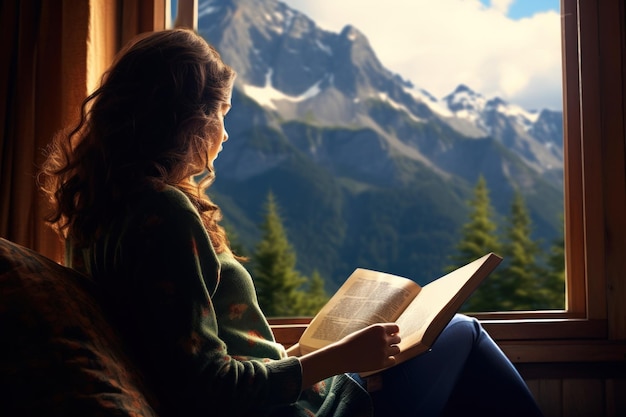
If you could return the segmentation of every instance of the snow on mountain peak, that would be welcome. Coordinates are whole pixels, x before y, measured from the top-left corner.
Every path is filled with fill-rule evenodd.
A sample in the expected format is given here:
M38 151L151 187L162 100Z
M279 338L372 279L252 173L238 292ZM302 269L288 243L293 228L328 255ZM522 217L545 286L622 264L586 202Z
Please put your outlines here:
M461 84L456 89L454 92L443 98L443 101L446 102L448 109L454 113L458 114L459 113L468 114L483 111L487 103L487 101L485 97L475 92L465 85Z
M200 2L198 5L198 19L215 13L219 11L220 7L215 5L213 2L209 1L207 2Z
M297 96L290 96L273 87L272 82L273 69L270 68L265 76L265 85L261 87L247 84L242 86L244 94L256 101L261 106L275 110L277 110L275 103L277 101L285 100L293 103L307 100L314 97L320 93L320 85L324 79L318 81L301 94Z
M539 117L539 112L526 110L516 105L511 104L498 97L488 99L484 96L474 91L465 85L461 84L453 92L442 99L443 103L452 114L455 117L468 120L480 128L487 132L490 130L486 128L485 116L491 113L499 113L509 118L513 119L526 130L530 129Z
M378 98L382 101L387 103L397 110L399 110L405 113L412 119L417 122L424 122L420 118L416 117L407 107L391 99L386 93L380 92L378 94Z
M437 99L424 89L415 87L405 87L404 91L410 94L414 99L427 105L433 112L442 117L453 117L453 113L449 110L445 103L443 103Z
M363 36L359 30L355 27L351 25L346 25L342 30L340 36L345 38L353 42Z

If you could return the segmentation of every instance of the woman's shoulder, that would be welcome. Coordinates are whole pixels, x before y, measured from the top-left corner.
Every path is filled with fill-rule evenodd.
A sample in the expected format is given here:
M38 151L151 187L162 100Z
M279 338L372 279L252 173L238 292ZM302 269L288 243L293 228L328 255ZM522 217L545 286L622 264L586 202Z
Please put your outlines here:
M142 188L138 193L138 195L142 201L153 201L151 202L159 201L164 205L185 208L192 208L193 206L191 202L184 192L174 186L167 184L151 184Z
M242 274L248 274L248 272L241 262L236 259L230 251L226 251L218 254L217 253L217 257L224 270L229 270L235 273Z
M172 233L182 233L191 229L204 230L199 213L185 193L173 186L165 185L157 187L152 186L141 188L128 197L126 204L126 213L124 217L123 226L127 231L139 230L144 233L151 230L157 233L162 233L169 229Z
M197 215L197 211L188 197L179 189L170 185L165 184L156 186L152 185L144 187L136 192L129 200L129 204L135 211L146 212L154 212L164 215L183 212L184 211L190 212Z

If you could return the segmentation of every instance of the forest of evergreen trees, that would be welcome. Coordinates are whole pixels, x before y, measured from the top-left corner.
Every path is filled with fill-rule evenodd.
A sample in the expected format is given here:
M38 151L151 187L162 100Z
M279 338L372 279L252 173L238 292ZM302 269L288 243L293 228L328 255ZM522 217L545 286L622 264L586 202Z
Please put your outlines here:
M451 258L450 270L467 263L489 252L494 252L505 258L499 268L487 278L463 306L462 311L469 312L479 312L565 309L565 274L564 241L563 235L551 244L548 252L542 249L540 243L532 239L532 222L521 194L515 193L510 208L510 213L500 231L494 219L494 211L491 205L487 184L484 178L480 177L474 189L474 196L469 202L470 211L468 221L463 226L456 252Z
M484 178L480 177L474 189L473 198L468 202L469 213L467 222L463 225L455 252L450 258L450 265L444 273L470 262L489 252L495 252L504 258L502 264L483 283L463 306L462 312L478 312L565 309L564 235L550 244L550 251L543 250L540 243L531 238L533 225L523 197L516 192L510 207L510 213L501 226L496 222L490 200L488 187ZM296 253L289 241L274 196L270 192L264 207L264 220L261 225L262 237L249 258L261 308L269 317L302 316L314 316L330 297L325 290L324 279L316 270L308 278L296 270ZM235 237L231 237L234 251L240 253Z

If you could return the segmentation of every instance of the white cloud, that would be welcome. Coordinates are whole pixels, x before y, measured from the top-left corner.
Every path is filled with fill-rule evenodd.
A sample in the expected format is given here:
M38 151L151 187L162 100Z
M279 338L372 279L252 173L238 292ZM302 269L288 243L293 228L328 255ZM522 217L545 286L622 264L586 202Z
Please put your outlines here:
M508 13L509 9L512 4L514 0L491 0L490 4L493 9L497 11L506 16Z
M462 83L489 97L496 96L528 108L561 108L561 94L560 16L556 11L540 12L528 18L513 20L505 16L512 0L492 0L491 7L486 7L478 0L314 0L284 0L290 6L307 14L324 29L338 32L347 24L352 24L367 36L383 65L440 98Z

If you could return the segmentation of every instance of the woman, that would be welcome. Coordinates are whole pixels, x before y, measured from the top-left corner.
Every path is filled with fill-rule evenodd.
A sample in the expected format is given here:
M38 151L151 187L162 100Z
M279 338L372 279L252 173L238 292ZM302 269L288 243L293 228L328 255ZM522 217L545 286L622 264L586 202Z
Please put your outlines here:
M287 351L275 341L257 302L252 278L230 249L225 231L219 224L221 211L204 193L214 178L213 162L228 138L223 121L230 108L235 71L223 63L217 51L191 30L178 29L147 34L134 41L121 52L96 91L84 101L79 126L55 137L42 171L42 189L50 195L55 210L48 219L67 240L67 264L93 277L104 290L107 311L130 345L135 358L162 406L162 415L193 416L284 415L288 416L419 415L454 414L458 408L497 415L541 415L529 392L516 370L475 320L458 314L440 336L432 351L382 373L382 388L376 389L356 373L393 365L400 341L397 324L389 323L376 324L353 334L324 349L301 356L297 345Z

